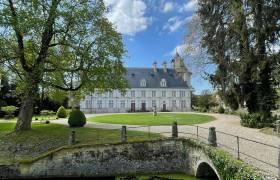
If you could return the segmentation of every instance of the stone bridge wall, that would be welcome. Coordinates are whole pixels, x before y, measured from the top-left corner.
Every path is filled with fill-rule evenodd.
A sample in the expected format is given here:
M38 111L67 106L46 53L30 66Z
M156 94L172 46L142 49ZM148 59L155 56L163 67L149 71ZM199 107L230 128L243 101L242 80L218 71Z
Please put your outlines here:
M202 151L188 145L187 141L182 139L172 140L167 140L140 142L108 145L100 145L79 147L68 149L64 149L50 154L34 162L26 163L22 163L14 168L14 173L11 174L23 177L46 177L61 176L65 177L94 176L110 176L126 174L165 172L183 172L192 175L197 175L197 171L201 162L208 166L209 166L217 173L212 163ZM1 166L0 168L0 175L1 173Z

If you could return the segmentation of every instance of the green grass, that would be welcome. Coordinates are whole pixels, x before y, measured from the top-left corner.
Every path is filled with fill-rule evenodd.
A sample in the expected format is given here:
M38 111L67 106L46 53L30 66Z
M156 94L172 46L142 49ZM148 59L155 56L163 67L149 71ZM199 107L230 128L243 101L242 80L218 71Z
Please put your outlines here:
M40 123L40 121L51 120L56 120L56 115L33 115L32 120L35 121L36 117ZM0 120L9 121L16 121L17 119L17 117L13 117L15 118L9 119L0 118Z
M277 132L273 131L273 128L266 127L266 128L259 129L261 130L259 131L265 134L275 136L280 137L280 134L277 134Z
M137 125L170 125L175 121L180 125L188 125L206 123L211 121L214 120L214 117L206 115L196 114L190 114L168 113L160 113L159 112L157 116L155 116L154 117L152 113L134 113L130 114L119 114L109 115L99 116L88 118L88 121L95 122L105 123L116 124Z
M32 123L32 130L18 133L13 133L15 123L0 123L0 140L1 144L0 149L0 164L5 164L39 156L39 155L66 145L67 145L68 141L68 136L71 129L66 126L54 124L50 124ZM78 144L98 144L113 143L120 142L120 130L107 130L103 129L83 128L75 128ZM156 139L161 137L155 134L149 134L144 132L132 131L128 131L128 141L139 141L149 139Z
M150 177L155 177L160 178L160 177L168 179L177 180L194 180L198 179L196 177L181 173L169 173L171 174L165 173L159 173L161 174L149 175L135 175L137 180L147 180L152 178ZM118 180L119 180L122 178L120 177L115 178Z

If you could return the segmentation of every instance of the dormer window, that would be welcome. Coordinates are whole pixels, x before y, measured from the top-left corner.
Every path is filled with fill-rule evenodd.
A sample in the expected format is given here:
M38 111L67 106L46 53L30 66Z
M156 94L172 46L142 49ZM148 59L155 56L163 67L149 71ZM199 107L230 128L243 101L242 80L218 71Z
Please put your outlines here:
M163 78L160 82L160 86L162 87L166 87L167 86L165 78L164 80Z
M146 87L146 80L144 79L143 78L140 82L140 86L142 87Z

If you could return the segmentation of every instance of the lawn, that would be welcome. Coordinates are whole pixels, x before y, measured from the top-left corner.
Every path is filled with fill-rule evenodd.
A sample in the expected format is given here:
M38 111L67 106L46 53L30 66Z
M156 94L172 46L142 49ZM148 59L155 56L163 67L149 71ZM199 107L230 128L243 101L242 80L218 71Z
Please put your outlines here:
M196 177L181 173L174 173L176 174L171 173L167 174L169 173L158 173L160 174L146 175L135 175L136 179L139 180L156 179L164 179L181 180L194 180L198 179ZM116 180L119 180L124 177L117 177Z
M37 114L33 115L32 120L35 121L36 121L36 119L39 121L52 120L56 120L56 118L57 118L55 114L53 115L35 115ZM17 119L17 117L13 117L15 118L9 119L0 118L0 120L9 121L16 121Z
M137 125L170 125L175 121L180 125L188 125L206 123L214 120L215 118L211 116L198 114L190 114L168 113L160 113L159 112L157 116L155 116L154 117L152 113L133 113L129 114L119 114L99 116L88 118L88 121L95 122L105 123L116 124Z
M32 130L19 133L12 133L15 123L0 123L0 164L6 164L29 158L38 156L41 154L54 149L67 145L68 138L69 132L71 129L66 126L54 124L32 123ZM83 128L75 128L78 144L100 144L120 142L120 130L107 130L103 129ZM149 139L153 139L160 138L160 136L155 134L149 134L144 132L132 131L128 131L128 141L135 141Z

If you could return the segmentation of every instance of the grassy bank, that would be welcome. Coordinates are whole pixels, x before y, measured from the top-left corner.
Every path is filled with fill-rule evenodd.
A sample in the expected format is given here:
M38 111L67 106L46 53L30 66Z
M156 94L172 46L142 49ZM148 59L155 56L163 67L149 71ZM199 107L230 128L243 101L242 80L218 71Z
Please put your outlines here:
M54 149L67 145L68 141L69 132L72 130L76 130L76 137L79 144L101 144L119 142L120 140L120 130L111 130L88 128L79 128L71 129L66 126L54 124L50 124L32 123L32 130L19 133L14 133L13 130L16 123L0 123L0 164L7 164L28 158L39 156L41 154ZM128 131L128 141L136 141L140 140L160 138L159 135L144 133L146 132Z

